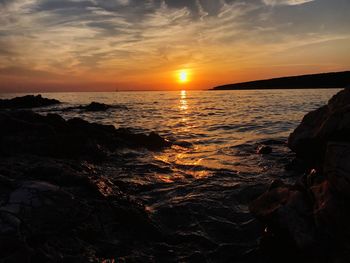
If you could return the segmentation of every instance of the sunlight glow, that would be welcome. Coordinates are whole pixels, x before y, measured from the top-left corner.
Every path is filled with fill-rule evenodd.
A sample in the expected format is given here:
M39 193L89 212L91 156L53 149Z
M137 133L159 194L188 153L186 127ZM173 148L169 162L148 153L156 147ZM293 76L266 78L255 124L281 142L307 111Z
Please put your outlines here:
M188 76L188 72L185 70L181 70L179 73L178 77L178 81L181 83L185 83L189 81Z

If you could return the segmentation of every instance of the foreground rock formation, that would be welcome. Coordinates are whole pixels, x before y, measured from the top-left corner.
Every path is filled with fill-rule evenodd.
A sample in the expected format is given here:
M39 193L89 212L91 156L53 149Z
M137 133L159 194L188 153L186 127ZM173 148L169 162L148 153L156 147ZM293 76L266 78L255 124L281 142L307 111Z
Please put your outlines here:
M78 118L66 121L57 114L40 115L30 111L0 111L0 258L0 262L110 262L106 260L122 259L126 255L130 255L130 249L136 250L149 242L161 239L162 235L155 224L150 220L143 206L130 198L117 186L108 179L95 171L95 164L106 161L110 156L114 156L113 162L118 161L118 150L126 148L145 148L157 151L172 144L153 132L149 135L135 134L125 129L116 129L112 126L90 123Z
M297 158L306 164L305 174L293 185L286 184L281 181L274 181L268 191L251 203L250 208L251 212L266 225L261 244L261 249L270 262L326 262L349 262L350 254L350 161L350 89L344 89L331 99L328 104L306 115L300 124L290 136L288 143L290 147L296 154Z

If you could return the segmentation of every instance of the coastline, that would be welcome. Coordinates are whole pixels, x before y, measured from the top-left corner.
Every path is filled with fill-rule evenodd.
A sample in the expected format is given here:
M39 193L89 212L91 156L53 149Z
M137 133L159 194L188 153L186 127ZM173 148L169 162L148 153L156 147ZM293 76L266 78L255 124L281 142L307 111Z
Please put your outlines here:
M339 89L348 87L350 84L350 71L344 71L342 72L338 72L324 73L295 76L281 77L269 79L251 81L239 83L222 85L213 88L210 90L259 90L300 89Z
M116 129L112 126L89 123L78 118L65 120L56 114L41 115L27 110L12 109L0 111L0 121L3 128L1 132L1 161L0 180L2 189L0 230L3 235L1 242L7 249L3 256L19 261L30 259L47 262L54 262L61 258L69 258L75 262L98 262L115 259L138 261L142 259L152 262L152 257L162 251L156 258L162 262L177 262L170 244L185 242L185 237L169 237L149 215L146 206L129 196L127 189L134 187L111 180L107 175L127 162L138 162L123 155L123 149L161 151L176 143L167 140L154 133L149 135L133 133L124 129ZM315 130L319 131L319 126L333 128L322 123L348 111L345 106L349 103L349 91L345 90L330 101L329 105L305 117L302 123L290 137L289 146L296 152L298 160L289 167L301 176L293 186L275 180L264 195L267 185L259 185L245 194L246 202L251 202L261 194L264 194L251 204L250 209L262 223L255 222L246 231L254 232L251 236L260 236L260 231L264 234L259 246L243 259L243 262L278 262L290 255L290 262L309 260L319 260L330 257L335 253L341 258L341 253L333 250L326 251L327 257L313 241L318 239L313 232L319 226L304 224L303 229L295 228L301 222L313 221L312 216L320 216L318 204L327 196L329 200L342 200L341 195L332 192L345 192L333 179L329 182L327 169L323 169L325 162L321 157L305 158L315 155L306 149L313 149L322 155L327 147L329 132L320 132L315 142L308 121L312 120ZM219 246L216 253L208 256L214 261L221 253L225 253L224 262L228 262L235 255L229 255L230 247ZM272 141L257 150L257 154L270 154L272 149L281 143ZM182 215L173 210L167 210L169 223L179 224ZM183 258L183 262L193 262L206 259L200 251L197 257ZM188 236L186 242L198 242L197 237ZM97 110L106 110L108 105L97 106ZM334 153L333 149L327 156L330 161ZM327 220L320 225L328 229ZM342 141L349 138L335 135ZM323 134L327 135L320 142L319 137ZM83 111L90 108L83 107L77 109ZM332 123L343 120L337 117ZM267 225L269 232L262 232ZM30 98L40 102L42 98ZM302 231L310 236L299 235ZM338 214L330 219L339 219ZM323 210L329 218L328 210ZM281 250L276 253L276 246ZM311 145L305 144L308 139ZM309 176L303 176L305 171ZM205 246L215 246L209 243ZM316 145L323 145L316 149ZM336 238L340 234L335 232Z

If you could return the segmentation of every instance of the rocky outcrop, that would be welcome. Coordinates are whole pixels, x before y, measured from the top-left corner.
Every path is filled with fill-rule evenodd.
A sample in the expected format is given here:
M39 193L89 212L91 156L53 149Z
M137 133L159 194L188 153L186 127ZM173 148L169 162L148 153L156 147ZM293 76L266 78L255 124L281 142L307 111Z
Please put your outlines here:
M99 160L116 150L124 147L135 148L143 147L152 150L159 150L165 147L170 147L172 143L164 139L154 132L149 135L139 134L135 134L126 129L116 129L110 125L102 125L88 122L78 118L71 119L67 121L56 114L40 115L30 111L18 111L14 112L0 112L0 125L2 128L0 131L0 155L11 155L19 153L24 153L63 158L75 158L82 159Z
M58 109L52 109L51 111L55 112L56 111L63 112L68 111L72 111L91 112L103 112L107 111L111 109L128 110L128 108L124 105L120 105L116 104L112 105L96 102L91 102L90 104L84 105L75 106L69 107L65 107Z
M313 231L311 224L307 219L308 216L311 210L305 192L294 186L287 185L280 181L276 181L270 185L269 190L257 199L250 205L250 209L259 219L269 222L269 230L277 233L282 236L287 237L292 239L297 248L304 248L309 246L314 242Z
M17 109L32 108L49 106L53 105L58 104L61 102L59 100L53 99L44 98L40 95L35 96L33 95L29 95L21 97L17 97L10 99L0 99L0 109Z
M306 165L308 173L304 174L293 186L279 182L274 182L268 191L250 204L250 211L265 224L266 228L264 232L261 247L270 262L279 262L287 258L287 262L348 262L350 251L350 227L348 223L350 219L350 90L346 89L340 92L331 99L328 104L306 115L301 123L289 137L289 146Z
M105 165L118 169L116 162L121 162L122 148L144 148L157 151L173 144L155 133L146 134L136 134L127 129L117 129L113 126L91 123L78 118L67 120L56 114L41 115L28 110L0 111L0 258L0 262L113 262L117 259L126 262L123 258L131 255L150 242L156 242L163 239L162 233L149 217L143 205L131 198L103 173L103 168L96 168Z
M297 154L297 156L305 160L312 168L316 167L320 169L322 166L327 147L328 142L332 141L345 142L350 142L350 138L349 134L350 130L350 89L344 89L333 97L328 103L328 104L320 108L305 115L301 123L289 137L288 142L289 147Z
M107 104L95 102L91 102L90 104L82 108L83 109L87 111L105 111L112 107L108 105Z

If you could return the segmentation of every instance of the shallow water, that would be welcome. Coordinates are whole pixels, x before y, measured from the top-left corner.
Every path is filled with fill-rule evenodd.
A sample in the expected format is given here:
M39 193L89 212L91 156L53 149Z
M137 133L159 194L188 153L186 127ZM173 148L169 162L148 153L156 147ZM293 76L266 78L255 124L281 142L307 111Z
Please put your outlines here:
M167 237L167 242L159 244L143 245L143 249L135 251L135 257L142 258L143 263L157 258L161 262L169 261L180 262L257 262L255 253L261 225L250 215L247 205L250 201L262 192L270 181L276 178L288 179L289 174L283 169L293 155L286 147L285 142L289 134L298 124L306 113L326 103L339 90L262 90L260 91L195 91L149 92L85 93L49 93L42 96L57 99L65 103L58 106L37 110L44 113L53 111L62 114L65 118L78 117L95 122L113 125L117 127L129 127L138 132L156 131L161 135L172 140L188 142L183 147L177 146L158 152L150 152L145 150L120 152L110 163L98 168L102 174L110 177L122 190L143 203L151 217ZM68 107L90 103L94 101L115 105L120 107L103 112L83 112L76 110L60 111ZM269 155L256 155L256 148L260 143L272 145L273 153ZM17 94L6 94L1 97L13 97Z

